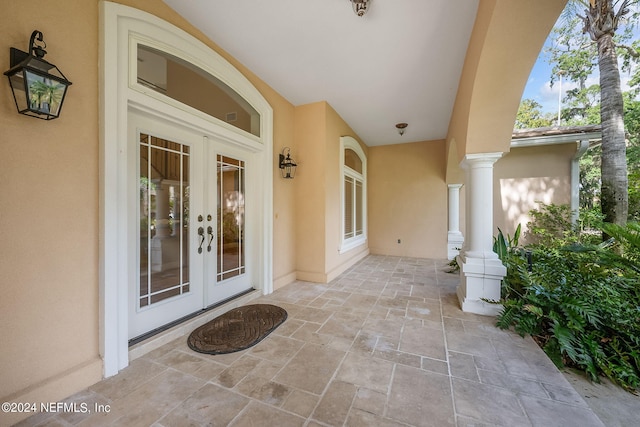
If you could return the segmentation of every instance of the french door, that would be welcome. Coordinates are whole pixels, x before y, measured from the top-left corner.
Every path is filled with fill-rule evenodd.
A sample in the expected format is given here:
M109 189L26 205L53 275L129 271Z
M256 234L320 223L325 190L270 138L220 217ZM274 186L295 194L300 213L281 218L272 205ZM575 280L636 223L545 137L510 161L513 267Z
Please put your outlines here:
M252 254L247 250L252 241L246 219L252 215L246 182L251 161L249 153L196 131L141 114L129 112L130 166L137 168L136 181L131 183L131 215L135 218L130 229L131 243L137 246L137 260L131 263L129 298L129 338L133 338L251 289Z

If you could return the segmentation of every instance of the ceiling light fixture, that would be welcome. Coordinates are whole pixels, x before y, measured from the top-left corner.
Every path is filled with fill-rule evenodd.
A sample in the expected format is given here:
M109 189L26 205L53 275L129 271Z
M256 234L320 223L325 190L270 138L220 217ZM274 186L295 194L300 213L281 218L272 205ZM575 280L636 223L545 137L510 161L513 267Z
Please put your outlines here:
M408 125L407 123L399 123L394 126L397 128L398 133L402 136L405 132L405 130Z
M371 0L350 0L352 4L353 10L356 15L361 17L367 12L369 4L371 3Z

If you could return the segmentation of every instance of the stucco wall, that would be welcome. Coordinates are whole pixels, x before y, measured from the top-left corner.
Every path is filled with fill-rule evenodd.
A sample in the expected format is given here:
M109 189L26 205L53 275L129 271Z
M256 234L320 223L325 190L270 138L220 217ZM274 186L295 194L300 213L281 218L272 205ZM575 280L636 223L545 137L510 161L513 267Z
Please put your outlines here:
M373 147L369 148L369 173L368 208L369 220L370 252L376 254L446 259L447 230L448 190L445 180L445 141L428 141L421 142Z
M295 130L296 150L291 154L298 165L295 179L288 184L295 187L296 201L296 220L291 226L296 230L296 255L297 279L321 282L325 281L325 223L324 219L325 207L325 177L327 159L326 152L326 103L319 102L296 107L295 112Z
M346 135L351 136L358 140L357 135L330 105L323 101L296 107L295 124L295 135L297 151L293 156L298 165L295 181L296 203L296 259L298 279L317 282L326 282L331 280L368 252L367 244L360 246L342 254L338 251L341 240L341 205L340 196L341 176L340 153L340 137ZM366 154L368 147L359 141Z
M99 353L98 247L99 241L98 211L99 159L98 62L99 0L42 2L37 0L12 1L1 0L0 5L5 12L0 19L0 65L2 71L9 69L9 47L27 50L30 34L35 28L43 32L49 54L46 58L57 65L73 83L70 89L59 119L48 122L17 114L6 79L0 90L0 282L0 340L3 344L0 353L0 400L47 402L61 399L102 379L102 363ZM278 177L277 155L283 146L293 146L294 109L292 105L190 25L160 0L123 0L119 2L151 13L183 29L219 52L245 75L265 97L274 110L274 242L273 271L275 288L289 283L295 275L294 193L290 185ZM23 416L3 418L9 423Z
M508 152L517 109L530 71L550 30L566 4L566 0L481 0L466 56L446 141L457 145L457 149L450 152L458 155L456 165L469 153Z
M494 229L497 234L497 227L512 236L518 224L522 224L522 232L526 234L526 226L530 219L529 211L540 206L538 202L560 204L571 204L571 179L570 170L571 160L576 153L577 143L569 144L514 148L496 163L494 169Z
M36 29L43 32L48 52L46 59L56 64L73 83L70 89L59 119L48 122L18 114L4 75L0 88L0 340L0 400L45 401L66 396L100 379L103 370L98 350L98 69L97 3L93 1L73 1L47 2L27 0L18 3L3 0L0 30L0 70L9 70L9 48L14 47L27 51L31 32Z

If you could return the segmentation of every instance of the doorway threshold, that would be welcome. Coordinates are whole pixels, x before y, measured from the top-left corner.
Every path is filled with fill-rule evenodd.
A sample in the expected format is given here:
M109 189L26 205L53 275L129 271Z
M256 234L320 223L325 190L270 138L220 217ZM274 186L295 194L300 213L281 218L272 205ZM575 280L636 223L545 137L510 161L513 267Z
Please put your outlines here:
M262 295L261 291L255 289L251 289L247 291L199 311L179 319L161 327L153 330L138 337L129 340L129 362L134 360L174 340L184 336L190 333L196 328L202 325L232 309L246 304Z

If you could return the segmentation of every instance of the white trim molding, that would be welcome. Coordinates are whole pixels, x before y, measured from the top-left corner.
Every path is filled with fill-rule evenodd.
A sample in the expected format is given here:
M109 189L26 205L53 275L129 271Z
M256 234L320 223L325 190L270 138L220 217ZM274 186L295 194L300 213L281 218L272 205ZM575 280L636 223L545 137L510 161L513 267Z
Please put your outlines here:
M133 108L140 111L157 112L160 116L213 136L222 141L246 148L255 154L255 168L261 182L257 204L259 213L257 236L257 282L253 286L265 294L272 292L272 232L273 175L272 166L273 112L268 102L242 73L215 51L191 35L171 24L148 13L116 3L100 1L100 51L99 62L100 84L100 229L99 326L100 354L104 361L104 377L112 376L128 365L130 357L128 345L128 275L135 250L130 243L131 218L127 215L129 203L127 195L134 172L128 164L128 109ZM188 107L146 92L136 82L130 80L132 67L135 67L136 53L131 50L139 40L179 57L219 79L253 107L260 114L259 136L243 131Z
M590 147L590 143L589 140L581 140L577 142L577 149L575 154L571 161L570 173L571 175L571 202L572 222L574 226L578 224L580 205L579 197L580 189L580 158L587 152Z
M447 255L449 260L453 260L458 256L464 242L464 237L460 230L460 190L464 184L448 184L448 223L447 246Z
M365 152L357 141L352 136L341 136L340 141L340 188L341 218L341 235L340 240L341 244L338 251L340 255L366 243L367 239L367 158ZM362 234L345 240L345 196L344 187L345 175L357 180L361 180L362 184L362 194L363 198L362 203L363 226ZM345 149L351 149L356 153L362 162L362 174L357 172L345 165L345 159L344 155Z

